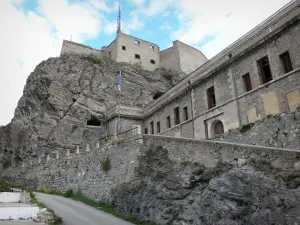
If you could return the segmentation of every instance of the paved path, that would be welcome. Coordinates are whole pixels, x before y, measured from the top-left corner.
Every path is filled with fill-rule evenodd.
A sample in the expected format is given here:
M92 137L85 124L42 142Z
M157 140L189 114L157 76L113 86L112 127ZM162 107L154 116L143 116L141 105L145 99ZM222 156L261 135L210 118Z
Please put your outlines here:
M38 201L42 202L48 207L54 210L58 216L62 217L64 225L134 225L130 223L125 221L124 221L109 214L103 212L85 204L74 200L58 196L52 195L48 195L39 193L35 193L36 197Z

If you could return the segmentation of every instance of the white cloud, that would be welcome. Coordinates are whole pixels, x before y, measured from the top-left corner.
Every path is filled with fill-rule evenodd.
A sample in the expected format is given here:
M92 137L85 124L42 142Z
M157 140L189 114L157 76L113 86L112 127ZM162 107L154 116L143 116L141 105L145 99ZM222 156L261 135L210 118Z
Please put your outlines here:
M140 6L145 4L146 0L129 0L130 3Z
M257 0L247 1L233 0L223 1L215 0L205 1L201 0L197 1L191 0L178 0L175 5L181 12L178 16L180 23L180 28L172 33L171 38L174 39L178 39L188 44L200 47L200 44L203 52L209 57L211 57L216 54L250 30L276 11L290 1L288 0L269 0L263 1ZM201 42L205 42L207 36L215 36L215 39L201 45Z
M172 30L172 28L166 21L164 24L159 27L160 30Z
M69 4L66 0L39 0L39 14L30 11L25 13L17 9L13 4L20 4L27 0L0 0L0 6L1 10L0 19L1 38L0 45L2 52L0 55L0 64L1 68L0 79L0 125L4 125L10 122L13 116L14 110L21 95L28 76L42 60L59 55L62 42L62 39L69 39L72 33L74 41L83 41L85 38L96 37L99 33L101 27L102 15L94 8L90 2L77 2L73 4ZM102 8L99 4L98 8Z
M133 30L132 31L141 29L144 26L143 21L142 23L138 15L134 13L131 13L131 18L127 26L129 30Z

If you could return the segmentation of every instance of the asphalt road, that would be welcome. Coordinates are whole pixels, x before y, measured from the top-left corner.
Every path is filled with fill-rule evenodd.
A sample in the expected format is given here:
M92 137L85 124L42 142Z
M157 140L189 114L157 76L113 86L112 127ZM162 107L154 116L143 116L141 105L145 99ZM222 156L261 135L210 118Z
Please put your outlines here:
M58 196L39 193L35 193L36 197L38 201L42 202L48 207L54 210L58 216L62 217L64 225L133 225L133 224L122 220L109 214L103 212L85 204L74 200Z

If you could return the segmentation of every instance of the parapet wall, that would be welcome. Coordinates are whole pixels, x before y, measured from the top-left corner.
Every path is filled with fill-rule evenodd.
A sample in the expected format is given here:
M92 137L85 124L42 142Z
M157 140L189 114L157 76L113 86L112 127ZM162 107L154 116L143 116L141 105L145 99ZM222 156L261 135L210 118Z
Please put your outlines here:
M84 45L69 41L65 40L63 40L63 43L61 51L61 55L66 54L90 54L97 55L95 56L101 57L104 55L103 51L91 48L91 47Z

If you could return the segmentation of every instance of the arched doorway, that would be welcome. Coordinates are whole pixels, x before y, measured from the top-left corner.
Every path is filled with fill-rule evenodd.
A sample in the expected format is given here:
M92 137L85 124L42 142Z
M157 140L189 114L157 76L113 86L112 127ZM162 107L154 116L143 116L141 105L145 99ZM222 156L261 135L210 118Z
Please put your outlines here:
M212 137L216 135L223 134L224 132L224 127L223 123L219 120L217 120L213 122L211 126L211 135Z

